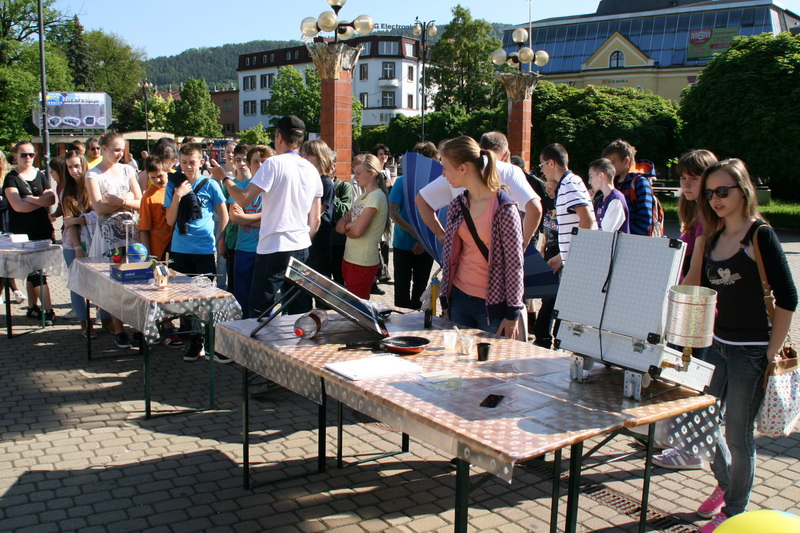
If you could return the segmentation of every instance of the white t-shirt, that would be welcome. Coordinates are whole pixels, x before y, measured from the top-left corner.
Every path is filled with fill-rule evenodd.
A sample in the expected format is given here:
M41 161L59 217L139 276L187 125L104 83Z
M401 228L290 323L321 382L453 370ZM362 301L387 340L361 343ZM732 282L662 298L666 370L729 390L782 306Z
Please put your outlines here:
M520 167L505 162L497 161L496 165L502 184L508 187L508 194L517 202L519 210L524 212L527 204L531 199L540 199L528 182L523 171ZM433 210L438 210L446 206L464 190L464 188L452 188L444 176L440 176L420 190L420 194Z
M311 246L310 231L308 224L308 215L315 198L321 198L323 193L322 183L319 173L312 164L295 154L287 153L272 157L265 161L250 182L263 190L262 213L257 253L262 255L274 253L302 250Z
M556 204L556 215L558 227L560 253L564 264L566 264L572 239L572 229L579 225L579 215L573 210L580 206L587 206L593 209L587 189L582 179L568 170L562 177L557 189Z

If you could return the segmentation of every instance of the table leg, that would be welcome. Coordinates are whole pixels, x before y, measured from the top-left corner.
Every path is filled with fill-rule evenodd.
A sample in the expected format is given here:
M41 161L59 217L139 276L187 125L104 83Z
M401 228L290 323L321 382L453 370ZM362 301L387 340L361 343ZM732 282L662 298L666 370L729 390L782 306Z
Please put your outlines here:
M337 411L337 468L343 468L343 416L344 404L339 400Z
M571 446L570 455L570 467L568 488L565 533L576 533L580 490L580 481L581 469L583 446L583 442L579 442Z
M143 334L140 339L140 352L143 356L145 388L145 419L151 419L151 375L150 354L149 345L144 338Z
M551 490L551 508L550 531L552 533L556 533L558 520L558 511L560 499L560 481L561 469L562 451L560 448L554 452L553 465L553 478Z
M468 462L456 457L456 479L455 502L455 516L454 533L466 533L468 529L468 496L470 488L469 485L469 472L470 466Z
M243 486L246 490L250 488L249 466L249 406L248 383L250 372L245 366L242 366L243 375L242 388L243 401L242 418L243 427L242 432L242 443L243 469Z
M13 337L12 330L11 303L10 298L11 294L10 283L10 278L4 278L4 286L5 300L6 322L7 338L10 339Z
M403 453L405 453L409 452L410 446L410 438L408 434L404 433L402 434L401 449Z
M318 462L318 472L323 474L326 470L326 442L327 432L326 425L327 403L327 395L325 391L325 386L324 379L321 378L322 396L322 401L318 408Z
M93 322L91 316L91 301L86 298L87 322L87 355L88 361L92 361L92 342L93 326Z
M213 313L206 327L207 329L207 348L208 346L207 356L209 359L209 393L210 397L209 404L209 410L215 410L215 381L214 342L215 338L214 331L214 324Z
M42 306L41 326L43 330L46 326L46 312L44 302L43 292L44 282L44 277L43 270L39 270L40 285L39 288L39 299ZM51 303L52 306L52 300Z
M644 533L647 523L647 516L652 465L652 460L654 449L656 424L653 423L648 426L648 436L642 493L641 500L640 519L638 533Z

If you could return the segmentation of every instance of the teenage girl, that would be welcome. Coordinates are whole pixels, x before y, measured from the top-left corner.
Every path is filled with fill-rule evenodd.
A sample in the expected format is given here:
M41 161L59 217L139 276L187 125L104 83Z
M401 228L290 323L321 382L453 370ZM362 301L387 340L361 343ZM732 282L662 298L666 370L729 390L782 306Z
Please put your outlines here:
M11 278L0 278L0 284L7 282L11 293L10 301L19 304L24 303L27 299L23 292L19 290L15 279ZM1 186L0 187L0 233L5 233L8 229L8 215L9 207ZM4 152L0 149L0 178L4 178L8 172L10 166ZM5 285L1 285L0 290L4 290ZM1 298L5 299L5 293Z
M342 265L342 272L346 288L361 299L369 299L371 286L376 278L381 262L379 247L382 237L389 229L387 184L383 176L380 162L375 155L357 155L352 161L354 181L365 190L354 203L353 207L338 221L336 228L337 232L347 237Z
M9 231L13 233L26 234L30 240L53 240L53 227L47 209L56 204L56 196L46 175L34 166L35 150L31 142L23 141L16 144L13 150L17 166L6 175L3 186L4 194L9 204ZM28 275L26 284L29 304L27 316L39 321L44 313L46 325L54 325L55 315L46 278L42 278L37 271ZM44 311L37 304L41 299Z
M477 142L466 135L446 142L441 151L443 174L453 188L467 188L449 205L444 243L441 307L449 312L450 320L458 324L513 338L518 336L517 322L523 306L523 264L522 227L517 205L501 187L500 177L496 169L494 153L487 150L481 150ZM467 213L474 225L474 232L469 227Z
M727 518L745 511L752 489L756 463L756 452L754 440L754 422L764 396L764 378L768 363L776 358L788 333L798 298L786 257L774 231L762 218L757 208L755 190L744 163L737 159L728 159L714 164L705 170L701 184L704 198L699 204L706 241L701 272L702 285L717 290L717 315L714 328L714 341L705 359L716 367L709 391L720 399L725 428L724 435L720 425L715 434L716 446L712 469L718 484L712 493L699 507L698 515L715 518L700 529L700 533L710 533ZM753 244L757 240L767 279L775 299L775 311L771 321L767 312Z

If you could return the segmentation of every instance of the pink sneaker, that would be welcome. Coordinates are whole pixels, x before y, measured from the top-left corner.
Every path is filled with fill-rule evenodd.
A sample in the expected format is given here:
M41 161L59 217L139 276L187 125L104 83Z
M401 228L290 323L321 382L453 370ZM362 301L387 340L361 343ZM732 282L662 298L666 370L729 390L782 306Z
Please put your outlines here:
M713 517L718 514L725 505L724 500L725 491L721 487L717 486L712 493L700 506L697 511L697 513L700 517L708 519ZM707 531L713 531L713 529Z
M698 530L698 533L711 533L728 518L725 514L720 512L710 522L706 524Z

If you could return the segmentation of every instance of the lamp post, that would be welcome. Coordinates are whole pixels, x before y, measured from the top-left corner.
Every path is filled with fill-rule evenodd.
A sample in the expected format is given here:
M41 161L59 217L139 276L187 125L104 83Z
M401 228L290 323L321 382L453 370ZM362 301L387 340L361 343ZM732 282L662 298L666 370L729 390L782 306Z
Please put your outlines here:
M143 81L136 84L143 89L144 99L145 130L146 136L146 148L149 155L150 150L149 139L149 117L148 106L149 90L153 88L153 84L146 79Z
M425 113L427 109L426 67L428 51L427 44L427 37L434 37L438 30L434 21L423 22L417 17L412 31L413 35L421 37L421 49L420 54L422 58L421 79L421 136L421 141L425 142Z
M521 65L533 63L541 68L549 62L549 54L542 50L534 52L531 46L523 46L529 35L528 31L523 28L516 28L512 34L512 40L518 45L518 50L508 55L504 49L498 49L491 54L491 60L498 68L504 64L517 68L510 72L496 72L495 76L505 87L508 99L508 133L509 149L513 155L520 155L528 167L530 163L530 156L532 125L532 94L541 77L539 73L531 70L523 71Z
M374 20L368 15L360 15L350 22L339 20L339 13L347 0L326 0L333 11L324 11L318 18L307 17L302 20L300 27L303 36L310 39L315 37L321 32L334 32L334 42L307 42L307 48L321 79L320 131L322 138L337 155L336 174L338 178L347 181L351 178L352 144L352 75L362 49L338 41L350 39L357 34L364 36L370 34L374 28Z

